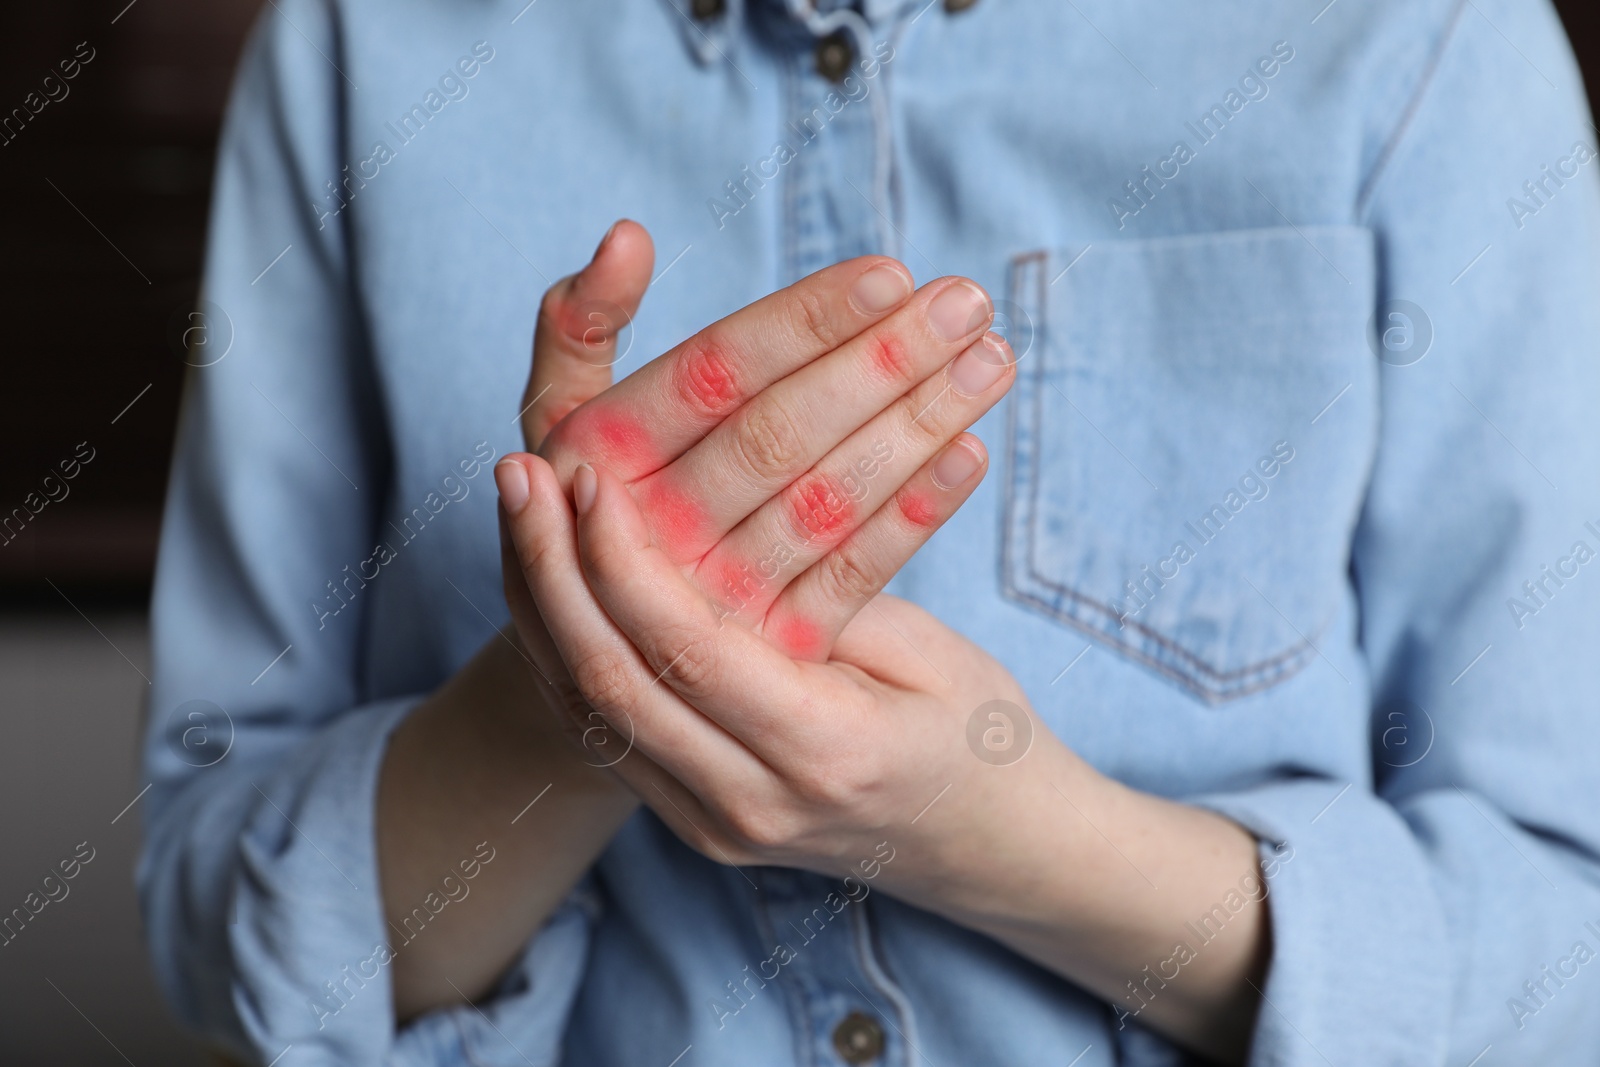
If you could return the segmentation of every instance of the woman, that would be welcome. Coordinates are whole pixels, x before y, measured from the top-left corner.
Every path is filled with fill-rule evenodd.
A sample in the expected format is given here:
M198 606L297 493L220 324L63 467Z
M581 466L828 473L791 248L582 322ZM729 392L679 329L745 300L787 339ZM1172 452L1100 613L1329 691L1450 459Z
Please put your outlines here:
M1554 14L1541 4L1349 1L1307 11L1006 2L413 3L287 0L266 13L244 61L223 145L205 294L234 345L191 379L158 579L147 852L139 874L157 966L181 1015L235 1055L278 1063L1590 1063L1600 1019L1582 970L1600 947L1596 781L1594 556L1596 187L1579 79ZM579 274L551 282L622 215Z

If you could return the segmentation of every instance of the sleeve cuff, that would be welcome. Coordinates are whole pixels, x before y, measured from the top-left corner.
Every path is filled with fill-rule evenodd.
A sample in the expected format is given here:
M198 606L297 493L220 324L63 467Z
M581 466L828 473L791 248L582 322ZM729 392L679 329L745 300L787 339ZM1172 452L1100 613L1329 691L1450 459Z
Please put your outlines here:
M588 878L577 886L531 941L489 997L481 1005L464 1005L430 1013L415 1021L398 1036L391 1064L395 1067L432 1067L439 1062L462 1062L489 1067L545 1067L560 1062L565 1026L582 980L592 927L599 911L599 897Z
M567 1015L581 981L597 896L586 884L576 888L519 957L488 1002L433 1012L395 1033L389 966L405 942L384 920L376 852L375 817L377 780L390 734L417 702L410 697L371 705L344 716L251 785L254 804L240 836L229 941L232 958L232 1002L245 1033L260 1060L288 1067L309 1064L428 1064L454 1060L489 1065L543 1065L557 1060Z
M1437 1063L1446 1057L1451 1014L1453 953L1429 869L1417 839L1396 810L1361 786L1299 777L1239 792L1191 799L1191 803L1234 820L1258 838L1273 938L1272 954L1249 1061L1250 1067L1325 1067L1326 1063Z

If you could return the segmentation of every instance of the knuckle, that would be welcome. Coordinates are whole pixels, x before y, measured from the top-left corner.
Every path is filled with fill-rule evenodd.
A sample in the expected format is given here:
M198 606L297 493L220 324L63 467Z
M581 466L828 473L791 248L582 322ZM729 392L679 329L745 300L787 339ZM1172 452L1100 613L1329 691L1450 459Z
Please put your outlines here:
M801 477L784 492L788 507L783 509L792 535L803 545L834 544L848 535L857 522L857 499L848 494L834 479L815 473Z
M907 389L921 380L921 369L904 342L887 329L882 329L868 336L865 340L872 365L884 379Z
M543 576L554 573L561 563L555 554L555 547L550 538L536 536L525 539L517 539L514 548L522 573L518 575L505 574L507 581L519 580L531 589L533 585L532 579L536 580Z
M547 705L562 733L576 744L579 748L583 747L583 735L594 724L591 717L600 714L586 700L576 686L569 683L563 686L554 686L546 695Z
M919 389L905 395L898 402L899 416L896 420L904 429L904 433L910 440L914 450L923 450L943 444L950 435L949 421L952 410L944 384L940 383L939 390Z
M536 445L539 454L554 466L561 455L577 452L575 441L589 432L588 427L590 420L588 409L579 404L565 411L558 405L553 405L553 411L560 414L560 419L551 417L541 410L542 402L538 402L524 419L526 424L531 418L536 420L525 428L526 437L531 438L538 429L539 423L546 423L547 427ZM535 442L530 439L527 444L534 446Z
M703 692L714 680L717 674L717 660L711 637L701 634L677 634L667 636L662 642L654 647L648 657L654 663L659 663L658 675L679 691L691 693Z
M569 336L570 318L570 302L568 298L571 290L572 277L566 277L559 280L548 288L540 299L539 318L540 324L563 336Z
M830 351L841 343L839 332L831 318L827 301L815 290L805 287L801 287L795 290L789 305L794 327L799 335L812 339L825 350Z
M804 454L804 445L794 419L776 403L769 401L750 405L747 413L738 422L735 432L735 446L737 453L749 472L762 482L786 476L797 465Z
M721 813L721 820L737 844L744 848L765 852L782 850L796 839L798 829L795 821L783 806L775 804L759 804L747 801Z
M572 664L570 672L574 682L589 707L604 714L609 711L626 711L634 702L636 688L632 665L622 653L609 649L603 649L588 654Z
M791 789L810 805L838 816L868 808L867 799L878 792L879 778L870 756L854 755L850 752L859 747L857 738L846 738L835 748L842 753L839 757L815 764L796 773L791 780Z
M535 393L530 382L529 389L525 392L522 403L526 412L522 419L525 443L529 449L538 450L548 443L552 451L559 450L563 444L562 436L555 431L590 397L578 393L564 383L547 387L548 392L542 397Z
M580 560L584 572L599 585L612 586L623 584L637 570L635 553L631 547L608 538L598 537L587 539Z
M827 810L835 810L845 807L853 794L844 776L833 766L818 766L795 772L790 780L790 787L797 797L810 806Z
M834 600L844 603L859 603L870 599L879 591L880 583L869 562L860 549L853 548L846 542L833 550L823 559L821 573Z
M686 343L675 371L676 385L680 396L694 408L709 416L721 416L738 402L741 396L735 368L739 362L735 349L708 329Z

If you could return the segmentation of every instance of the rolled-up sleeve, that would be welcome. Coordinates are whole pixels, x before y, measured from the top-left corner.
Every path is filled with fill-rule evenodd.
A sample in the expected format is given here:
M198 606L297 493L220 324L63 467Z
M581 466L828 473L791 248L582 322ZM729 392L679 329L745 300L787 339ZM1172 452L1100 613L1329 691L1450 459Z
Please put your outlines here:
M144 761L152 785L143 805L147 837L137 879L155 968L169 1000L186 1023L232 1053L257 1062L312 1063L551 1062L584 966L593 897L579 889L526 948L488 1002L429 1014L396 1034L387 964L401 940L384 922L374 835L375 787L390 731L424 695L386 692L363 667L361 602L330 619L316 604L336 606L345 567L372 554L389 479L387 443L341 217L327 215L327 183L341 174L341 100L347 90L334 8L318 0L284 0L266 10L247 47L222 136L201 314L190 319L191 362L169 495L153 605L154 675Z
M1349 783L1308 776L1205 801L1263 838L1263 861L1276 860L1270 896L1274 949L1251 1064L1590 1063L1600 1040L1600 660L1600 370L1600 183L1581 80L1556 17L1546 4L1461 4L1436 51L1431 74L1402 112L1364 193L1361 219L1377 233L1381 250L1379 308L1401 311L1378 325L1405 330L1381 368L1381 441L1351 560L1372 687L1373 779Z

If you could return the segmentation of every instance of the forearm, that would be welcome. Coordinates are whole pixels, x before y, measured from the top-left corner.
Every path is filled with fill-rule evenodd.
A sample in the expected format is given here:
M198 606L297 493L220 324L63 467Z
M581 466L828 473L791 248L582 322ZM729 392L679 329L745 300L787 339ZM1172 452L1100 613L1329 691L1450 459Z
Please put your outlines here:
M1014 820L1008 841L979 844L988 854L958 861L938 900L925 903L956 921L981 931L1111 1003L1123 1025L1134 1015L1140 1025L1223 1062L1242 1063L1248 1048L1272 945L1265 887L1254 837L1219 815L1133 790L1098 773L1065 748L1050 746L1016 767L1030 778L1013 796L1028 811ZM983 843L983 835L968 834L966 840Z
M396 953L392 969L396 1015L400 1022L428 1010L486 992L602 851L637 802L610 774L584 762L578 749L565 738L515 647L499 634L395 731L380 776L377 807L378 852L385 911L391 930L404 930L403 923L449 875L483 843L495 850L457 906L444 907L417 938Z

